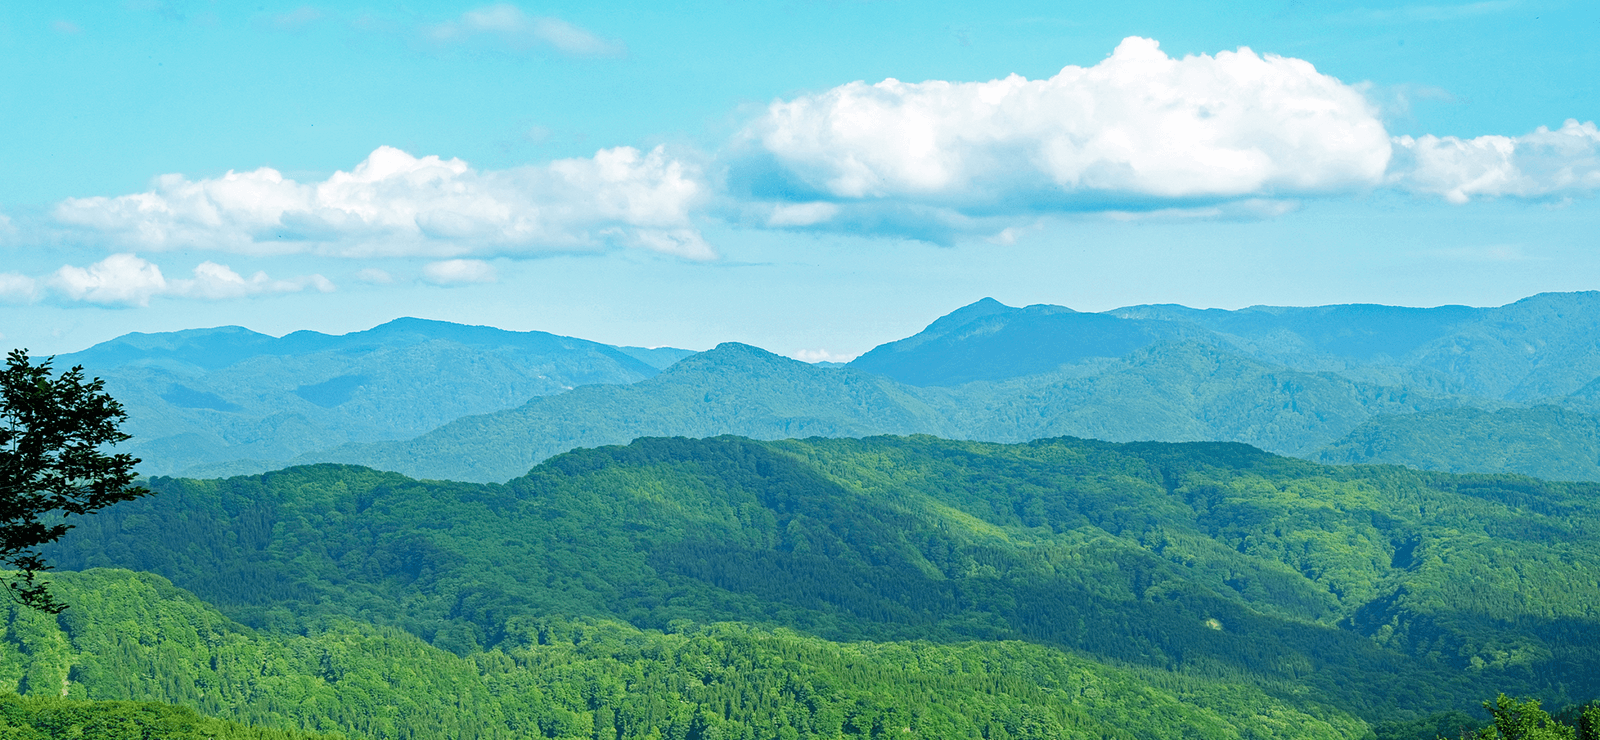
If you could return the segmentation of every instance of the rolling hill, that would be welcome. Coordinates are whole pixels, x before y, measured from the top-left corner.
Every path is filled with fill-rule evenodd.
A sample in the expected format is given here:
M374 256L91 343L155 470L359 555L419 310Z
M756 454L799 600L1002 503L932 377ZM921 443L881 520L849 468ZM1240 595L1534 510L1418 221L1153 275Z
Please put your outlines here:
M563 454L508 484L431 483L355 467L321 465L223 480L154 479L157 494L83 521L50 555L65 568L129 567L158 573L257 630L295 635L340 618L393 627L463 657L511 649L529 618L602 619L670 633L685 623L737 622L763 630L792 630L825 641L951 645L1013 641L1164 676L1245 686L1306 713L1323 706L1370 721L1468 707L1498 691L1542 696L1555 705L1600 695L1600 648L1596 647L1600 514L1596 487L1503 476L1460 476L1379 466L1328 467L1226 443L1116 444L1067 438L1006 446L918 437L788 441L654 439Z

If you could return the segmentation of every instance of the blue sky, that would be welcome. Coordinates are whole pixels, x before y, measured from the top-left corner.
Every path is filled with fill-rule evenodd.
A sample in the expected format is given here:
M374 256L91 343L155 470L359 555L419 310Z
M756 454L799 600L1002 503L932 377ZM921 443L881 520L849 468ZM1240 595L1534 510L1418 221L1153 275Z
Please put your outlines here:
M1600 11L1591 3L1502 0L1468 3L1003 3L874 2L505 4L476 2L374 5L124 1L0 8L0 162L0 344L66 353L123 333L237 324L275 335L302 328L344 333L407 315L572 335L614 343L702 348L735 339L801 358L847 357L916 331L935 317L986 295L1014 305L1048 302L1090 311L1146 302L1224 308L1354 302L1497 305L1538 292L1600 288L1600 101Z

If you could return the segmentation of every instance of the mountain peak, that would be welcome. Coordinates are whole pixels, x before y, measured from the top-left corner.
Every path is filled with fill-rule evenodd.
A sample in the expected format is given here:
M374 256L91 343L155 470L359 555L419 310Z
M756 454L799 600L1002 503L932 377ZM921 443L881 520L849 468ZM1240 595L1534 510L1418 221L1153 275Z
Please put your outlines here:
M708 350L688 356L668 368L665 372L676 374L699 371L710 367L763 365L772 366L808 366L804 363L771 352L762 348L738 342L723 342Z
M957 309L937 319L926 327L922 333L935 335L943 333L986 317L1018 311L1019 309L1008 306L989 296Z

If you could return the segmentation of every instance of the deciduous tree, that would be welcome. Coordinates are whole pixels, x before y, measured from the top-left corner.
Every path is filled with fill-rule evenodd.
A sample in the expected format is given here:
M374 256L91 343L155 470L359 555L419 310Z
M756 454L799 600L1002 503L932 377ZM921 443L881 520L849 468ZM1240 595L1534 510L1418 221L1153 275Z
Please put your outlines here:
M51 370L51 357L34 365L25 350L12 350L0 375L0 563L17 569L4 582L12 595L26 605L56 614L66 607L54 599L36 574L49 569L36 548L59 539L72 526L66 519L143 495L149 490L135 485L133 467L140 461L128 454L109 454L105 448L131 438L118 428L126 415L119 403L104 391L103 380L86 380L81 365L57 375Z

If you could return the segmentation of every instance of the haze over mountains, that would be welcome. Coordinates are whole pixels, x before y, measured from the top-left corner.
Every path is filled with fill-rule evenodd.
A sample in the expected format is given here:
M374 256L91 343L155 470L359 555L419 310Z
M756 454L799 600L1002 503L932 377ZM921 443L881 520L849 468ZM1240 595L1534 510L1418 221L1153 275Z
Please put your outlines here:
M346 442L404 438L421 433L459 417L518 405L529 398L596 383L633 383L692 353L686 350L617 347L540 332L517 332L409 318L395 320L370 330L335 336L302 330L277 339L234 326L159 334L130 334L57 359L58 367L82 364L107 381L107 388L129 411L130 452L144 459L143 472L168 475L190 469L266 468L250 460L275 461Z
M1453 471L1514 472L1555 478L1600 479L1600 402L1600 293L1542 294L1498 308L1350 305L1303 308L1257 307L1231 311L1151 304L1089 314L1046 304L1013 309L989 298L958 309L913 336L875 348L844 366L805 364L745 345L725 344L705 352L617 347L536 332L512 332L406 318L344 337L301 332L277 339L234 328L123 337L58 360L87 365L128 406L135 448L148 474L257 472L289 464L325 461L360 464L430 478L499 482L522 474L539 461L577 447L626 443L640 436L742 435L760 439L924 433L950 438L1010 442L1065 435L1120 441L1240 441L1274 452L1333 462L1386 462ZM1522 453L1482 454L1471 442L1486 436L1526 439ZM1402 440L1428 438L1426 453Z

